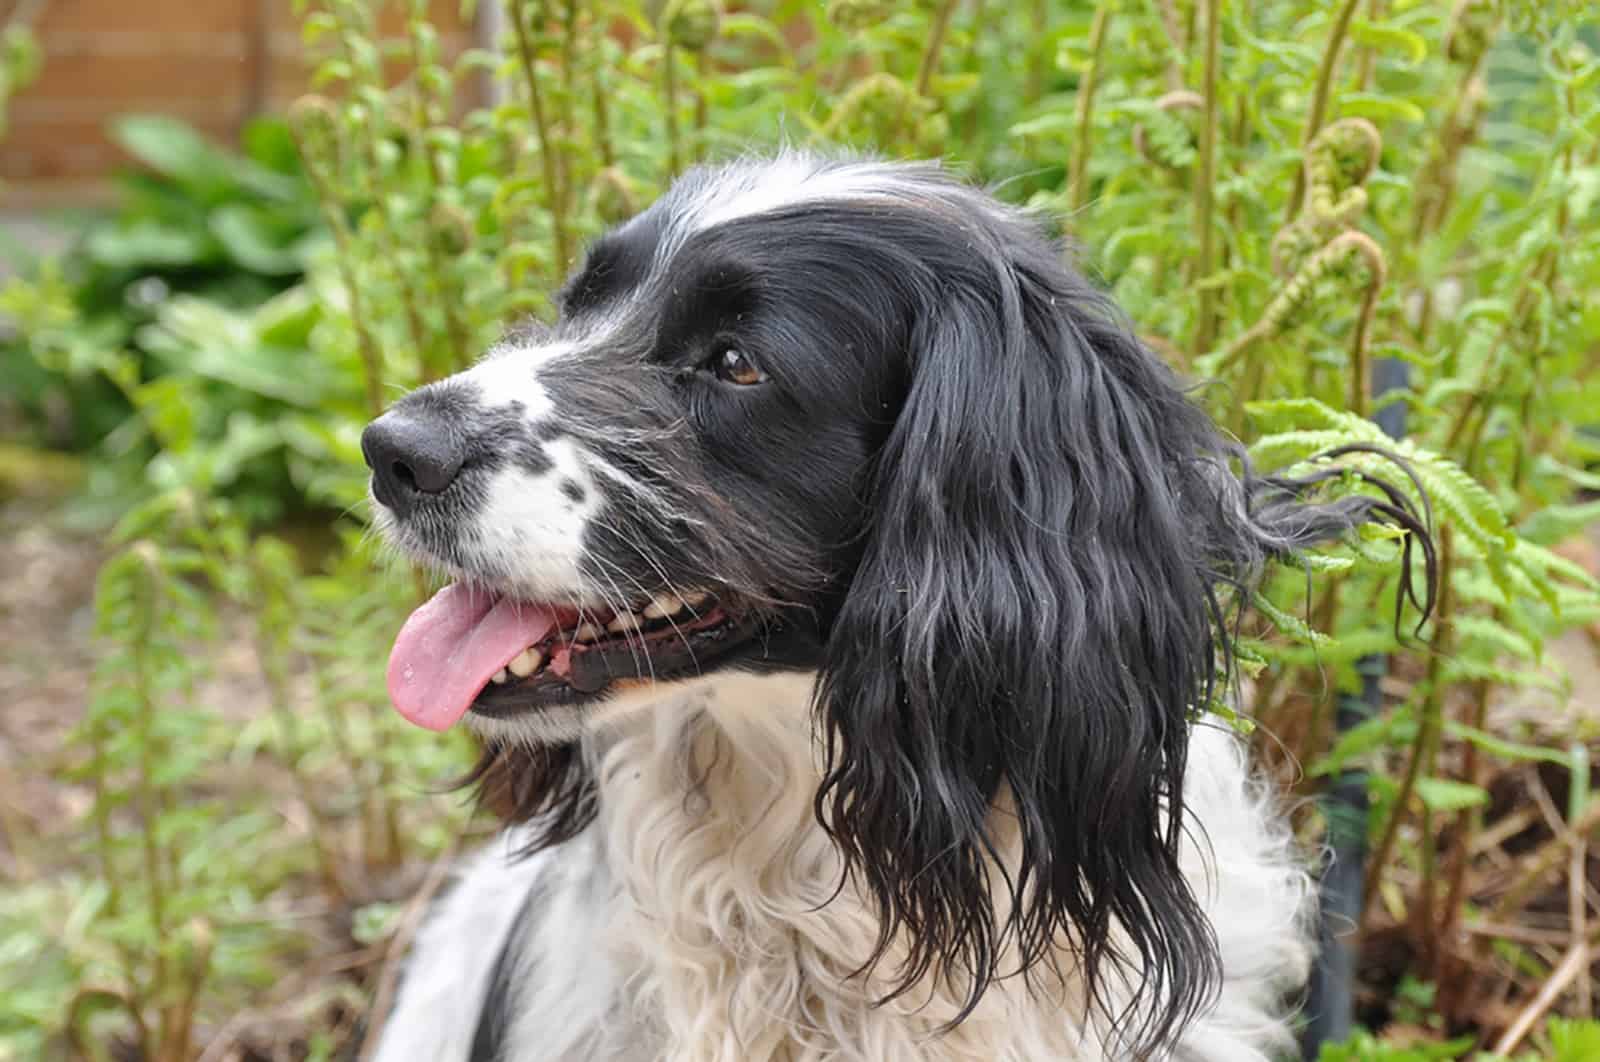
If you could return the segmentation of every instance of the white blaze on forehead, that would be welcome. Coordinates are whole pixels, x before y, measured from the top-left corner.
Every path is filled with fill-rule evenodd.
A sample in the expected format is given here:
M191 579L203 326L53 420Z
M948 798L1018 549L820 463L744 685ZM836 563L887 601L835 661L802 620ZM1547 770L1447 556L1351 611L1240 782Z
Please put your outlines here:
M936 167L863 163L830 164L817 159L796 155L787 155L759 165L733 165L719 172L696 199L693 218L697 228L707 228L730 221L804 203L842 199L926 197L943 184Z
M690 236L727 223L793 207L846 202L894 204L943 212L955 220L976 214L1008 219L1013 212L991 197L976 192L933 163L841 162L790 152L771 159L736 162L685 177L683 184L668 195L671 208L653 265L659 272Z
M575 345L565 342L522 345L514 343L504 343L492 349L486 357L472 368L457 375L454 379L474 384L478 391L480 400L486 408L497 408L517 401L524 407L525 415L530 420L542 419L552 411L553 403L547 391L537 378L540 367L555 359L573 353Z

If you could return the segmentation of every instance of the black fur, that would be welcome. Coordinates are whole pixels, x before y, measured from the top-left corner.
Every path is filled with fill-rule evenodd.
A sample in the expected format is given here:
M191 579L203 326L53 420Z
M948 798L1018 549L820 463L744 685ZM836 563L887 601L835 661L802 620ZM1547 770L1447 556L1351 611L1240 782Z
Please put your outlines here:
M530 976L538 962L538 956L526 955L526 926L532 913L545 899L545 891L536 884L523 898L490 973L490 978L470 1049L468 1062L501 1062L513 1024L516 980Z

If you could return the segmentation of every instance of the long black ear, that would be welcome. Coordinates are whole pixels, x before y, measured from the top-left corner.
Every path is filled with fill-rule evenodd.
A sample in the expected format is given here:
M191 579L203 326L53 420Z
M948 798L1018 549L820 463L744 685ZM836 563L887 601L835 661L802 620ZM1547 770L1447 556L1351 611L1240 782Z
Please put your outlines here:
M1108 962L1143 991L1129 1013L1113 1014L1137 1057L1177 1033L1219 982L1214 936L1178 866L1182 789L1190 714L1209 699L1217 653L1229 648L1218 585L1249 581L1264 562L1379 518L1422 533L1421 523L1398 492L1311 505L1297 499L1301 485L1252 478L1205 414L1187 400L1174 378L1046 241L1015 225L978 252L923 300L910 355L908 394L877 464L873 515L861 561L831 633L818 699L828 736L828 763L817 812L882 911L882 931L874 957L910 950L893 981L896 995L930 973L956 977L972 1007L994 977L1049 962L1065 934L1097 1005L1108 1006ZM1020 860L998 858L1001 833L1020 839Z

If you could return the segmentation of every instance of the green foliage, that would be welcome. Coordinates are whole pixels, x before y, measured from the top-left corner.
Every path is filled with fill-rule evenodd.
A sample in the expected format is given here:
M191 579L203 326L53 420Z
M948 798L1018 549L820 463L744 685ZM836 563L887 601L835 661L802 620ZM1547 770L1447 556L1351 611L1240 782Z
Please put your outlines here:
M504 0L503 39L450 59L420 0L397 5L399 36L381 39L374 2L319 0L299 4L316 92L226 155L169 120L124 121L117 135L150 169L125 180L121 205L68 256L0 295L20 338L0 351L0 367L34 409L52 387L72 401L71 445L100 447L91 491L126 515L96 603L107 652L75 749L78 776L101 785L81 835L94 860L78 881L23 899L74 933L10 946L35 976L26 993L0 993L0 1041L25 1054L61 1027L75 981L110 984L95 1022L146 1042L224 1012L297 952L293 931L250 920L272 889L312 889L350 903L359 944L393 933L396 908L357 889L358 870L439 851L457 825L417 798L417 780L445 775L462 750L395 725L375 673L414 581L378 570L349 526L313 575L284 543L251 534L305 503L359 512L364 484L357 433L394 393L466 366L516 318L550 314L549 297L592 237L644 205L693 162L788 145L941 156L1006 197L1055 216L1152 346L1185 372L1213 382L1198 394L1267 471L1343 470L1324 491L1376 493L1381 478L1432 512L1439 546L1440 612L1422 629L1401 617L1403 540L1371 532L1270 576L1240 634L1238 707L1216 707L1306 767L1306 793L1348 767L1369 769L1375 866L1369 909L1397 924L1420 957L1394 1012L1436 1031L1480 1018L1445 989L1461 924L1479 914L1436 867L1475 856L1493 769L1535 762L1567 778L1572 821L1590 798L1586 753L1600 734L1495 733L1487 704L1533 685L1564 691L1544 652L1565 631L1600 620L1595 577L1554 548L1594 521L1600 480L1600 244L1592 221L1600 204L1600 18L1589 4L1397 2L1360 5L1347 25L1310 0L1075 4L971 2ZM242 618L270 703L236 720L200 695L220 614ZM265 845L258 804L216 790L220 773L271 762L307 827L292 849ZM1361 659L1408 652L1377 715L1341 735L1331 724L1335 696L1359 686ZM1394 1048L1366 1034L1323 1052L1325 1062L1462 1057L1474 1042ZM1593 1049L1594 1023L1552 1021L1534 1040L1568 1062ZM1410 437L1390 440L1371 418L1395 402L1405 405ZM1372 394L1380 358L1409 368L1405 389ZM1521 951L1517 976L1537 983L1548 958Z
M1397 1046L1383 1042L1366 1031L1359 1032L1343 1043L1324 1045L1316 1062L1459 1062L1574 1062L1589 1062L1600 1057L1600 1021L1588 1020L1571 1021L1556 1018L1549 1021L1542 1037L1549 1045L1548 1051L1525 1052L1510 1057L1472 1050L1471 1038L1460 1038L1446 1043L1425 1043Z
M1447 1043L1427 1043L1419 1045L1398 1047L1385 1044L1364 1031L1341 1044L1324 1045L1316 1062L1448 1062L1462 1057L1462 1053L1470 1047L1470 1040Z
M1549 1035L1552 1046L1551 1062L1582 1062L1586 1060L1600 1058L1600 1021L1592 1020L1568 1021L1554 1018L1549 1024Z
M12 97L29 84L37 75L40 64L38 45L28 27L21 25L7 25L0 29L0 138L5 134L7 105Z
M350 537L325 573L306 574L294 550L277 538L254 538L228 505L180 489L166 492L126 515L111 538L118 549L98 573L95 628L109 649L96 662L92 699L71 740L77 754L66 776L88 786L94 796L79 841L93 877L54 894L22 893L36 922L6 945L16 956L16 993L0 997L0 1059L42 1042L41 1029L64 1028L79 1042L93 1042L115 1029L129 1029L143 1057L179 1059L193 1054L197 1023L216 1022L249 1002L279 977L276 965L305 950L302 930L268 914L270 899L288 884L310 878L329 896L349 896L356 876L449 846L464 824L430 810L424 823L411 825L418 780L449 776L460 762L461 744L434 740L400 723L383 705L380 656L372 654L399 622L401 600L373 573L370 558ZM243 713L215 687L215 666L242 610L266 692L265 713ZM286 846L279 841L285 826L253 787L273 776L260 763L276 764L308 822L304 842Z
M29 414L46 443L98 453L89 493L101 514L113 514L173 483L173 465L182 465L183 483L200 491L227 490L255 521L271 520L312 496L297 468L310 437L301 431L290 442L280 423L339 404L353 377L337 360L311 355L307 339L321 312L297 283L323 241L316 201L303 177L285 124L258 120L245 133L245 155L223 153L176 119L131 116L117 123L111 134L145 168L122 176L115 210L89 223L65 259L44 263L33 277L0 288L0 315L16 324L16 339L0 339L0 371L8 380L8 396ZM311 460L331 463L318 443ZM147 478L143 466L158 453Z

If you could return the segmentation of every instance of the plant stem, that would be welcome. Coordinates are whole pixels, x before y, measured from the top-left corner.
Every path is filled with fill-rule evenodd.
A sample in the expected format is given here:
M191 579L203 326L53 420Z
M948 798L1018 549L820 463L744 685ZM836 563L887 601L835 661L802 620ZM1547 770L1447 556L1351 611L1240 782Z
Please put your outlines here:
M394 207L392 198L380 193L379 180L384 168L376 147L385 137L388 120L381 110L373 109L368 117L373 124L360 139L364 164L352 167L365 200L383 222L373 228L372 242L377 246L380 258L401 291L401 299L423 382L430 382L437 374L430 333L423 323L421 304L412 277L390 237L404 226L404 220ZM385 93L387 87L359 61L350 41L357 35L370 39L374 31L365 4L340 5L341 31L337 35L342 55L352 74L352 88L359 77L363 87L375 93ZM353 242L348 235L342 242L335 233L341 272L351 293L353 317L357 300L353 285L354 274L344 266ZM344 210L344 198L336 195L325 175L314 175L314 184L327 207L336 212ZM420 131L428 125L424 116L408 134L412 158L430 163ZM335 123L329 134L335 172L344 166L344 147ZM407 28L414 70L422 70L421 53L416 33L417 27L414 19ZM424 107L420 77L415 85L415 105L420 109ZM315 162L303 149L309 173ZM382 410L381 389L375 410Z
M368 415L375 418L383 412L382 377L382 359L368 326L360 289L353 270L355 257L350 230L341 209L342 203L327 180L321 164L297 128L293 134L308 178L316 194L325 220L334 239L338 272L350 301L350 316L362 369L364 391ZM419 358L423 357L421 338L413 323Z
M1026 82L1024 94L1027 102L1035 102L1043 95L1046 72L1052 58L1047 53L1044 44L1048 41L1049 21L1049 0L1033 0L1029 19L1034 46L1028 50Z
M122 875L118 873L114 856L114 836L110 815L110 796L107 790L109 766L106 746L108 735L100 717L94 714L88 721L88 734L91 745L91 759L89 777L93 795L92 814L99 871L107 889L105 912L110 919L118 918L122 912ZM121 964L124 983L130 987L137 984L134 959L126 947L118 945L115 949Z
M603 23L595 20L599 27L590 37L591 60L589 64L593 114L593 134L603 167L610 167L616 164L615 150L613 145L606 85L602 73L605 68L604 46L606 38Z
M1328 710L1336 701L1338 694L1336 683L1324 683L1325 687L1315 699L1302 739L1296 751L1296 759L1302 763L1310 763L1321 754L1321 732L1330 714ZM1332 635L1339 611L1340 601L1340 591L1344 581L1342 577L1336 576L1329 581L1318 607L1313 612L1314 629Z
M413 19L409 38L413 69L413 127L410 138L413 153L421 156L428 200L435 203L448 182L428 141L428 134L434 124L435 109L424 96L422 72L425 60L417 23ZM450 372L468 368L473 358L466 332L459 315L460 292L440 251L430 220L428 237L425 242L429 264L438 292L438 302L442 307L447 333L453 356L450 360ZM411 297L410 285L401 278L409 304ZM411 311L413 321L419 320L415 310Z
M1073 212L1080 211L1087 202L1088 192L1087 171L1091 148L1092 113L1099 72L1112 13L1109 0L1096 7L1089 34L1089 64L1079 85L1076 97L1076 130L1069 170L1068 201Z
M935 11L927 42L921 58L915 89L917 95L926 98L930 96L931 82L938 68L940 55L943 48L952 16L960 0L944 0Z
M1424 767L1431 763L1442 727L1442 690L1440 681L1443 665L1450 651L1454 597L1452 577L1454 553L1452 528L1447 524L1441 531L1439 570L1439 594L1435 612L1437 626L1429 648L1424 697L1417 736L1412 744L1412 753L1380 841L1368 865L1362 892L1362 922L1364 926L1371 916L1378 884L1396 843L1399 827ZM1423 838L1423 844L1432 844L1431 838Z
M1371 326L1375 316L1379 293L1384 282L1384 276L1378 272L1364 288L1361 306L1356 320L1351 349L1350 410L1364 419L1370 416L1371 397L1370 364L1369 350Z
M388 712L364 697L362 703L365 710L366 745L370 749L377 766L374 790L381 800L375 809L377 821L367 825L378 832L380 845L365 844L367 857L372 861L374 849L377 853L376 861L368 864L380 867L394 866L400 862L403 850L398 814L394 801L389 797L394 779L394 764L386 746L373 735L382 728L378 720L380 715L387 717Z
M693 156L697 162L705 159L709 125L709 104L703 85L707 75L706 66L706 55L704 50L695 56L694 127Z
M1600 947L1600 932L1595 932L1588 940L1580 936L1575 939L1561 961L1552 971L1531 1002L1523 1008L1511 1025L1494 1045L1493 1054L1497 1057L1507 1056L1516 1048L1532 1029L1537 1020L1556 1003L1570 982L1584 975L1593 958L1593 949Z
M1570 931L1575 938L1585 938L1588 933L1588 879L1587 872L1590 839L1585 832L1573 830L1571 834L1571 847L1568 876L1568 914ZM1587 747L1581 742L1573 742L1569 750L1569 781L1567 821L1574 824L1582 819L1593 796ZM1577 974L1577 1013L1594 1014L1591 980L1586 962Z
M1343 0L1337 11L1319 69L1302 141L1303 149L1307 149L1321 128L1326 115L1339 56L1350 23L1361 0ZM1286 211L1285 224L1291 223L1299 212L1305 189L1305 177L1303 169L1298 167Z
M1360 50L1358 57L1357 75L1355 81L1357 89L1364 92L1371 91L1375 75L1377 58L1377 48L1368 45ZM1385 0L1370 0L1368 7L1368 18L1374 23L1380 22L1385 14Z
M1379 290L1386 279L1387 265L1381 248L1369 236L1357 230L1348 230L1335 237L1304 262L1278 292L1255 323L1226 344L1216 366L1217 373L1228 367L1262 341L1289 328L1298 312L1313 296L1317 282L1345 260L1357 258L1363 259L1370 276L1363 297L1362 316L1370 317ZM1358 321L1357 342L1365 348L1367 324Z
M315 710L324 719L333 749L340 762L354 764L359 763L350 734L346 712L335 709L331 686L326 669L312 653L302 646L299 652L302 664L311 674ZM352 780L357 784L356 803L360 811L358 818L365 821L373 802L372 786L368 783L369 774L365 771L352 771Z
M565 272L570 261L570 241L565 217L561 205L565 200L560 183L554 143L536 68L536 58L525 13L521 5L515 5L512 19L520 66L529 95L530 106L539 145L539 163L546 188L546 200L551 227L555 259L552 270L557 276Z
M678 123L678 101L676 67L673 45L670 39L662 38L663 93L665 109L666 137L668 148L668 177L676 177L682 170L681 158L680 135Z
M1187 50L1187 45L1184 25L1175 6L1174 0L1157 0L1160 22L1170 47L1170 58L1165 69L1168 91L1176 91L1184 88L1185 78L1183 67L1183 58Z
M579 94L577 82L578 0L566 0L562 9L562 35L560 53L560 77L562 90L558 98L559 124L558 134L570 143L574 139L577 126L575 109ZM573 176L574 152L570 149L558 151L557 157L561 178L561 199L557 208L565 217L571 213L576 182ZM563 262L558 265L558 274L565 271L567 263Z
M270 708L278 727L283 747L283 761L300 802L305 808L309 821L311 844L325 888L337 896L343 897L347 894L339 873L332 846L328 841L329 826L300 763L303 748L296 719L291 705L282 644L263 620L264 612L258 611L255 620L256 645L259 667L268 691ZM257 594L277 592L284 588L264 588L268 576L263 566L253 563Z
M7 797L0 795L0 837L12 854L13 866L11 876L14 881L24 883L31 881L36 873L26 852L27 836L31 831L27 828L17 809ZM10 770L0 764L0 794L17 792L18 788Z
M156 762L154 720L157 711L149 659L150 641L155 636L157 580L164 576L155 570L153 560L143 572L139 589L139 619L133 647L134 671L134 690L136 695L137 755L134 786L140 811L140 829L150 931L154 942L150 983L134 986L143 1001L162 1001L168 989L166 905L166 890L157 835L159 824L159 804L154 778ZM166 1038L166 1016L162 1013L154 1045L146 1044L146 1049L159 1057Z
M1418 240L1434 231L1447 215L1457 182L1460 157L1474 134L1475 112L1472 102L1474 87L1482 62L1481 57L1463 70L1450 104L1427 157L1419 168L1414 196L1416 206L1413 224L1413 239Z
M369 418L377 418L383 411L381 355L367 325L361 290L353 270L353 258L348 239L340 237L338 229L335 230L339 274L349 296L351 321L357 337L358 352L362 365L365 397Z
M1200 287L1196 326L1191 345L1192 354L1196 356L1211 348L1216 334L1216 290L1208 283L1215 263L1213 206L1218 116L1218 59L1220 30L1221 0L1203 0L1206 25L1203 80L1204 112L1198 164L1195 168L1193 198L1198 250L1194 280Z
M1458 812L1451 847L1445 859L1446 886L1441 919L1437 934L1438 940L1446 944L1455 937L1461 920L1466 896L1466 874L1475 840L1482 830L1483 814L1481 807L1471 807ZM1481 732L1485 725L1488 703L1492 686L1487 680L1474 683L1474 696L1467 723ZM1478 785L1480 777L1478 744L1469 741L1464 744L1462 778L1468 785ZM1442 997L1451 994L1456 981L1450 977L1443 958L1447 953L1442 947L1434 967L1434 978ZM1502 622L1502 611L1497 607L1494 612L1495 623Z
M1586 836L1600 825L1600 801L1590 805L1584 815L1570 823L1566 833L1548 838L1532 851L1519 855L1517 862L1517 876L1483 916L1483 921L1494 924L1504 923L1508 918L1514 918L1543 878L1568 858L1570 845L1574 839ZM1493 937L1485 936L1477 938L1475 946L1485 953L1492 943Z

